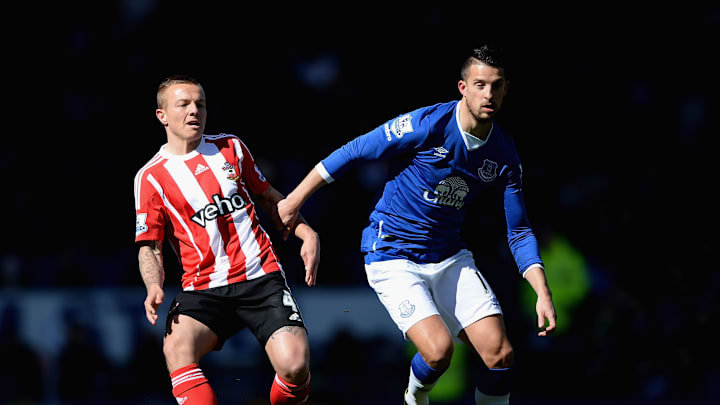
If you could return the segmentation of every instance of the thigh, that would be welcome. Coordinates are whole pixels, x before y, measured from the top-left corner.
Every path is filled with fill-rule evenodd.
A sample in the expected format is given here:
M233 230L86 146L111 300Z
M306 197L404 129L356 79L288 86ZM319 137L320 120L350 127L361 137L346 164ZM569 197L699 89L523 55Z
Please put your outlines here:
M260 344L265 347L272 336L284 327L298 328L303 329L303 336L307 332L299 307L290 290L282 273L274 272L264 276L252 285L252 291L248 290L238 301L238 305L235 311L237 315L254 335Z
M448 363L452 354L453 344L453 340L447 327L439 315L432 315L414 324L407 332L407 337L411 340L418 350L421 355L431 366L435 366L444 362Z
M431 285L434 299L441 315L448 326L452 335L457 336L463 329L488 316L502 314L501 308L495 294L486 280L476 267L470 252L462 251L446 262L445 266L433 280Z
M409 329L419 322L431 316L439 314L426 282L421 276L413 271L415 263L403 260L386 261L374 262L365 266L369 284L373 289L394 322L406 337Z
M207 326L201 322L189 316L182 314L175 314L171 317L169 317L166 328L166 332L163 343L163 348L168 368L171 373L175 370L179 368L193 363L197 363L201 358L215 347L218 341L217 335Z
M459 338L475 351L489 367L496 367L498 362L509 362L512 358L506 358L512 351L512 347L507 335L502 315L492 315L483 318L475 322L464 329L459 333ZM510 366L505 363L504 366Z
M200 323L210 329L218 338L214 350L221 350L225 340L244 327L243 323L233 312L233 303L221 295L228 293L228 286L213 289L179 293L171 304L166 323L166 335L171 334L173 325L178 323L178 315L186 316Z

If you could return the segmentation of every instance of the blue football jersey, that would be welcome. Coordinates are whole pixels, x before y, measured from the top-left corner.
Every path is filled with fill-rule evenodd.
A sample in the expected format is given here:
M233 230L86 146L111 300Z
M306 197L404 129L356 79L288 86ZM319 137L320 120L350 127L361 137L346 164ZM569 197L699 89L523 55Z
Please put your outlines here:
M485 141L466 133L460 128L457 110L458 100L424 107L397 117L340 147L319 163L316 167L327 181L332 181L353 165L361 162L393 157L406 153L412 154L412 161L391 180L387 182L362 234L361 248L367 262L404 258L421 263L433 263L441 261L467 246L460 239L467 203L488 187L502 187L509 245L519 270L523 272L532 264L542 264L536 239L529 224L522 195L521 166L513 141L498 124L494 123L491 132Z

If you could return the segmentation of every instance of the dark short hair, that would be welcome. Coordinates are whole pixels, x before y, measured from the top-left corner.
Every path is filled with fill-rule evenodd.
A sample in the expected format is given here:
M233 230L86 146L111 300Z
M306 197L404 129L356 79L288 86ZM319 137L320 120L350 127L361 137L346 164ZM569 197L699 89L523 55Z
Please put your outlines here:
M164 108L165 104L164 91L169 87L178 84L194 84L203 89L202 85L194 78L188 75L176 74L177 75L172 75L163 80L158 87L156 98L158 108Z
M474 48L469 56L467 57L462 65L460 73L461 79L465 79L468 69L474 64L479 63L483 63L497 68L501 68L506 71L506 61L504 49L499 46L491 44L485 44L477 48Z

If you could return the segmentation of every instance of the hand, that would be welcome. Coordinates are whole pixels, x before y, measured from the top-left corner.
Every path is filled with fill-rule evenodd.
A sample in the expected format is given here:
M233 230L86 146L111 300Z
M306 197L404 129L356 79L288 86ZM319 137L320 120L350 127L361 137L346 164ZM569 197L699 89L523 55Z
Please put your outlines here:
M296 205L292 203L286 198L278 201L277 206L278 214L282 222L287 228L292 229L294 225L297 220L299 213L299 209Z
M147 296L144 302L145 312L146 310L146 316L149 322L154 326L155 326L158 319L157 310L164 300L165 295L162 289L159 285L152 285L148 290Z
M551 297L538 297L536 305L536 310L538 318L538 336L547 336L555 330L556 326L557 317ZM547 326L544 324L547 318Z
M319 236L313 231L312 234L304 237L304 238L300 253L304 263L306 272L305 281L308 286L314 286L316 283L316 275L320 258L320 245Z

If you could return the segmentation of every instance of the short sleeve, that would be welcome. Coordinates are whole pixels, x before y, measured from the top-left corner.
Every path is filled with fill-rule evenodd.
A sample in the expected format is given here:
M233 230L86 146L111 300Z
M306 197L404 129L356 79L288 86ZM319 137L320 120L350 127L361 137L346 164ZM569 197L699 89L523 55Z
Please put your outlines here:
M165 220L164 205L162 199L162 189L154 179L150 173L144 173L142 177L136 177L135 205L136 211L136 231L135 242L154 240L164 240L164 234Z
M258 195L264 193L270 186L269 182L266 179L257 165L252 155L247 147L242 141L238 140L238 143L240 147L239 156L241 168L242 176L243 179L250 192Z

